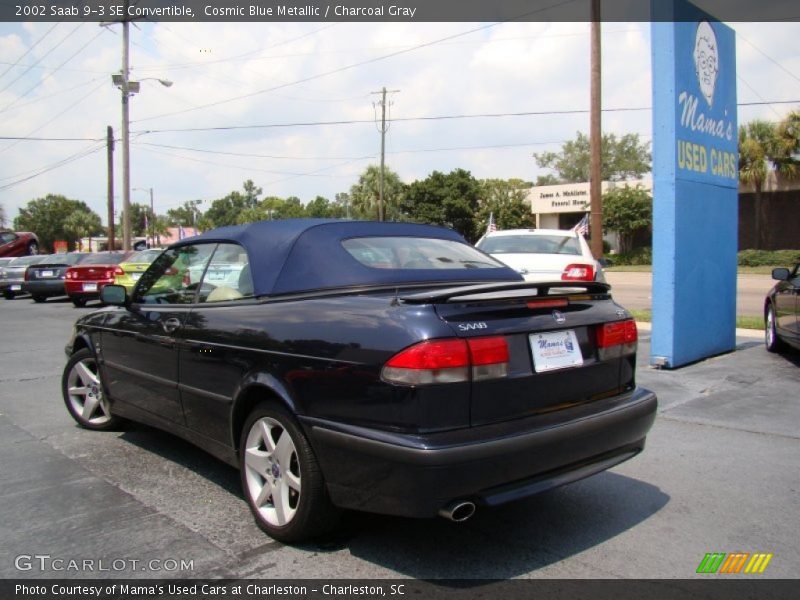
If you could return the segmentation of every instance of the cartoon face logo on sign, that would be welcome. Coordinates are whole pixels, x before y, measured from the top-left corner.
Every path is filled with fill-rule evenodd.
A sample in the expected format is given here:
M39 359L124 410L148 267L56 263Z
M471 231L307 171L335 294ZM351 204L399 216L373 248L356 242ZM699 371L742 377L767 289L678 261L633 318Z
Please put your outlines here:
M695 39L695 45L693 54L696 72L701 92L710 107L712 106L716 82L719 69L719 54L716 36L713 29L708 21L703 21L698 24Z

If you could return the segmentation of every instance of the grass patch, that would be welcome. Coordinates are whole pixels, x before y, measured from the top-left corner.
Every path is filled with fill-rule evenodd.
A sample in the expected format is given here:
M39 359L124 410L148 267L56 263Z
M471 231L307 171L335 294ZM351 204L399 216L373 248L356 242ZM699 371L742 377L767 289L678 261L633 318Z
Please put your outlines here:
M743 329L764 330L765 328L764 319L757 317L739 315L736 319L736 327ZM631 310L629 311L633 316L636 321L647 322L652 322L652 311L645 309L643 310Z

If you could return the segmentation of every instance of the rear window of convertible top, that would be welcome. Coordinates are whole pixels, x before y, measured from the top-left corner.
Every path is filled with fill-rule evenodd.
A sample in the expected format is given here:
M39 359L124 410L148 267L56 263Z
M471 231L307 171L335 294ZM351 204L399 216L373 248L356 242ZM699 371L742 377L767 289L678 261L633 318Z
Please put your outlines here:
M502 264L472 247L456 241L432 238L386 236L353 238L342 241L342 245L351 256L367 267L383 269L451 269L472 269L505 268Z

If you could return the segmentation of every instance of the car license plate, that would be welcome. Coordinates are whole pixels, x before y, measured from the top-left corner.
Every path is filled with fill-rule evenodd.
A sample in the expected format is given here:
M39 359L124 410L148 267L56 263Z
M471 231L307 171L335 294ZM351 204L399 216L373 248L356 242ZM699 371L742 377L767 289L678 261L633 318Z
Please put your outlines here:
M20 291L21 289L21 285L17 284L14 284L10 286L10 290L13 291Z
M142 274L143 273L132 273L131 275L131 279L134 281L138 281L141 278Z
M44 270L39 272L39 276L42 277L53 277L55 273L51 270Z
M537 373L583 365L583 359L576 335L572 329L554 332L536 333L528 335L533 357L534 368Z
M83 291L88 292L92 292L97 291L97 284L95 283L84 283L82 286Z

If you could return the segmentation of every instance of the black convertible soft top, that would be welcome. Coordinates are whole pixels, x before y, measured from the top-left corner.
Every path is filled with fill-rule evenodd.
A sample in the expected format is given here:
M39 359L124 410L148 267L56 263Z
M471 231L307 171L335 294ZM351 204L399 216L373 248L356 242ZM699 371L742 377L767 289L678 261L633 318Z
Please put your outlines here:
M397 236L442 239L469 245L457 232L446 228L420 224L314 219L289 219L274 221L264 221L238 226L223 227L174 243L171 248L198 242L234 242L243 246L247 253L252 273L255 296L287 294L333 288L379 285L402 285L435 281L444 282L520 281L522 277L513 269L506 267L475 269L378 269L367 266L355 259L342 245L343 240L366 237Z

